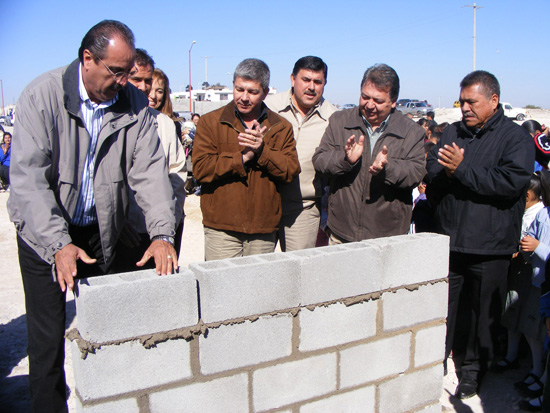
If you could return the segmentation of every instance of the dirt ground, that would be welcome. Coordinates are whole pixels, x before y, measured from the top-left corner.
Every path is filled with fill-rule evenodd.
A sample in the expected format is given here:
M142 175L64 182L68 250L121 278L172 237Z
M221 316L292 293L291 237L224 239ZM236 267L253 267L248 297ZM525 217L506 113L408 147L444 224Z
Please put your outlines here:
M6 206L9 192L0 193L0 261L3 270L0 274L0 282L2 286L0 290L0 413L25 412L30 410L28 387L28 360L26 356L26 328L24 300L16 247L14 226L9 222ZM463 402L452 397L457 383L456 376L451 370L445 379L442 391L441 403L444 411L469 412L512 412L518 410L517 403L520 399L514 390L513 383L522 379L528 370L528 356L522 360L521 368L501 375L488 374L480 391L480 395ZM186 201L186 218L182 244L182 253L179 259L180 266L186 267L189 263L203 260L204 250L199 197L191 195ZM71 353L67 344L65 369L67 374L67 383L71 393L68 402L71 413L75 411L74 377L72 367ZM460 118L460 109L436 109L436 122L455 121ZM67 327L76 325L76 316L73 296L69 293L67 297ZM550 110L530 110L529 115L541 123L550 124Z

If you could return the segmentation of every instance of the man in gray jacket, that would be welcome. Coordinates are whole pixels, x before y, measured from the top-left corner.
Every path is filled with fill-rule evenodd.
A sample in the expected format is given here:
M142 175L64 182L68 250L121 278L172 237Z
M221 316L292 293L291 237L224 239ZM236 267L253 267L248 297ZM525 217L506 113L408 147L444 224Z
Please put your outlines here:
M313 157L313 164L317 172L325 174L330 178L329 204L328 213L329 243L334 244L395 235L406 234L410 226L412 211L412 189L417 186L426 173L423 147L424 129L395 110L399 89L399 78L395 70L384 64L378 64L366 70L361 83L361 93L358 107L337 112L331 118L322 140Z
M278 237L281 244L282 251L290 251L315 247L318 233L320 218L320 203L323 192L323 186L313 167L312 160L313 153L318 146L328 123L328 119L338 109L322 97L326 83L328 68L323 60L314 56L306 56L299 59L295 64L291 76L291 87L289 91L273 95L268 95L265 101L267 106L292 124L294 136L301 169L301 173L292 182L281 186L282 214Z
M83 38L78 59L68 66L43 74L29 84L21 95L17 104L18 114L14 130L11 171L11 190L8 206L10 217L16 226L19 257L25 295L28 337L29 374L33 411L67 411L64 368L65 293L67 288L73 289L75 276L84 277L109 273L116 255L115 246L124 223L128 202L128 184L136 193L136 200L144 212L150 237L153 241L138 265L142 265L154 256L157 274L167 274L177 267L177 257L172 245L175 225L174 209L175 201L167 173L164 155L145 96L132 86L126 87L129 73L134 66L134 35L128 27L118 21L103 21L92 28Z

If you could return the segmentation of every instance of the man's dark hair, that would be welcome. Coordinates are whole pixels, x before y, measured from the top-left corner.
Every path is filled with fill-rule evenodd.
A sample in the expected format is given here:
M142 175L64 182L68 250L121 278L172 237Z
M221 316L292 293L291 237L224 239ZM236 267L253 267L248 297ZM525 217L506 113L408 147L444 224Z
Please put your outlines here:
M256 81L260 83L261 87L265 90L269 88L270 74L270 70L266 63L258 59L252 58L248 58L239 63L234 72L233 81L238 77L248 80Z
M432 121L435 117L435 112L433 111L429 111L426 113L426 117L431 117Z
M295 64L292 73L295 78L301 69L310 70L316 72L322 71L326 82L328 74L328 67L326 63L320 58L315 56L306 56L299 59Z
M422 118L417 121L417 123L421 126L425 126L423 125L429 121L425 118Z
M135 63L137 66L144 67L151 66L154 71L155 67L155 63L153 59L148 53L145 49L137 48L136 51L135 59Z
M487 99L491 98L494 93L500 98L500 86L498 81L496 77L492 74L486 71L481 70L477 70L467 75L460 83L460 88L463 89L477 84L481 85L481 89Z
M135 47L135 39L132 31L124 24L118 21L112 20L104 20L91 28L84 37L78 52L79 61L83 63L83 54L85 49L87 49L94 55L94 59L98 58L102 59L105 57L109 42L114 36L120 36L133 50Z
M361 84L361 88L368 82L372 83L377 88L383 90L388 89L391 100L395 102L398 98L400 86L399 78L395 70L386 64L375 64L365 71Z

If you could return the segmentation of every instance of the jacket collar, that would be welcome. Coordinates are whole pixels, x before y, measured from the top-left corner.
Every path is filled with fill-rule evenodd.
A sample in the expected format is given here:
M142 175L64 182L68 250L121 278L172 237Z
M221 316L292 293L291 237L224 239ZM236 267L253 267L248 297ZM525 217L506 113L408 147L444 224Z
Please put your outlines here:
M391 135L400 138L404 138L409 130L410 125L404 116L398 111L393 108L383 132L383 136ZM349 111L349 115L344 125L344 128L349 129L361 129L366 134L366 128L359 106L357 106Z
M241 130L242 124L240 120L236 115L236 107L233 101L225 106L220 117L220 123L228 123L232 125L236 130ZM266 111L266 118L262 125L266 125L268 128L272 126L281 121L279 116L272 111L262 102L262 111Z
M69 65L62 76L62 80L64 96L64 105L68 112L75 116L81 117L81 112L80 108L81 100L79 92L79 68L80 62L77 58ZM109 107L107 111L113 112L115 117L126 113L132 113L132 106L131 106L127 88L133 86L129 84L118 93L118 99L116 103Z
M483 127L483 128L478 131L471 131L464 123L462 119L460 122L460 129L469 136L474 137L480 137L489 131L494 129L497 125L499 123L503 120L504 116L504 112L501 105L499 104L497 111L492 115Z

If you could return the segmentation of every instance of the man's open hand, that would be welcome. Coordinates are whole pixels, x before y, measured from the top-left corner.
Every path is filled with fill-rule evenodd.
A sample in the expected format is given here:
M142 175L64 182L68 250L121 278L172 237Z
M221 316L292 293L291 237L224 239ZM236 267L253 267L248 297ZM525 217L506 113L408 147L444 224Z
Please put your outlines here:
M74 279L77 274L77 269L76 262L78 259L87 264L94 264L97 260L89 257L85 251L71 243L67 245L54 255L57 275L57 280L63 292L65 292L67 287L72 291L74 287Z
M153 256L156 267L156 271L158 275L165 275L173 273L174 271L178 269L178 258L173 245L166 241L160 240L154 240L144 254L141 260L135 264L139 267L142 267Z

